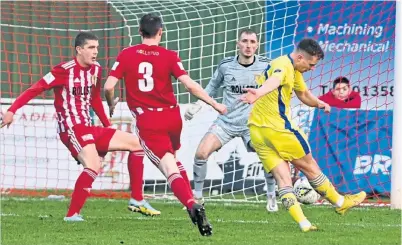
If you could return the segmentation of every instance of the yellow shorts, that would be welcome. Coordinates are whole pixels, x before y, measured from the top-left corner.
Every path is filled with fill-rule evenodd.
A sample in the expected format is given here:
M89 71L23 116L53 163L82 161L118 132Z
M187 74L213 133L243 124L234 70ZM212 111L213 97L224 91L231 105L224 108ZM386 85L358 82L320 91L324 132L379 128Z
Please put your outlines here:
M290 161L301 158L310 153L310 147L308 143L306 135L299 129L293 129L280 132L266 127L260 127L253 125L249 125L250 130L251 142L259 157L266 171L270 171L284 161Z

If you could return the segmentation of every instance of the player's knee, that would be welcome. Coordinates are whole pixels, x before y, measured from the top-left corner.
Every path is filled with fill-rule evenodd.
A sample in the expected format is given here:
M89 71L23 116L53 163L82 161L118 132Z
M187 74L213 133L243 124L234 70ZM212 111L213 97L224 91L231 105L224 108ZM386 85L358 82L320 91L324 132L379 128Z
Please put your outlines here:
M274 178L274 177L271 172L264 171L264 174L265 178Z
M210 154L211 153L206 150L198 150L196 153L195 158L201 160L207 160Z
M175 173L179 173L179 171L178 167L176 163L176 159L175 159L173 154L169 153L166 153L162 158L158 166L161 172L168 178L171 174Z
M133 135L132 134L128 140L127 139L128 143L127 141L127 146L126 146L129 152L130 151L137 151L142 150L142 148L139 141L138 137L136 137Z
M98 152L94 144L88 144L82 148L77 157L77 158L80 162L85 168L89 168L93 170L94 171L99 172L101 166L100 157L99 158Z
M80 161L85 168L89 168L94 171L98 173L99 173L101 166L101 162L99 157L97 156L88 156L81 158Z
M320 175L321 171L321 170L314 158L311 157L310 154L301 159L297 160L297 166L303 173L308 179L312 179Z
M277 183L279 187L287 186L291 186L292 184L292 182L289 168L283 163L284 164L280 164L273 169L272 168L271 172L275 178L276 182Z

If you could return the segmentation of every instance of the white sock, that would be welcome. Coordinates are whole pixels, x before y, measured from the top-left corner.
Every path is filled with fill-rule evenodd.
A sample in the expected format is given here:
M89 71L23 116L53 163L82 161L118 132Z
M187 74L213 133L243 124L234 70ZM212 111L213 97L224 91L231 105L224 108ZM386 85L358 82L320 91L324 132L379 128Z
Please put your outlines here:
M335 206L339 208L342 207L342 206L344 202L344 196L341 196L337 202L336 202Z
M199 198L197 199L203 198L203 192L201 191L194 190L194 194L195 198Z
M276 197L276 192L275 191L271 192L268 192L267 190L267 197L270 198Z
M299 226L301 229L309 227L312 225L306 218L305 220L304 220L300 222L299 221Z

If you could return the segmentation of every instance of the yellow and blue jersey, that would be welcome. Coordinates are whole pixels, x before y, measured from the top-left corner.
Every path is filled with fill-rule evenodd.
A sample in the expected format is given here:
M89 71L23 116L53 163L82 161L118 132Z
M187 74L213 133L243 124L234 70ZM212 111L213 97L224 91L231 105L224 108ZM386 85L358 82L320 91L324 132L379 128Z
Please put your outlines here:
M308 89L300 72L295 70L293 66L293 61L289 55L285 55L272 60L257 83L261 85L270 77L277 77L280 81L280 86L275 90L270 93L263 96L257 100L253 107L248 123L250 125L254 125L260 127L268 127L278 131L286 131L293 127L295 127L291 121L291 108L290 104L293 90L302 91Z
M307 88L301 73L293 68L293 61L289 55L285 55L272 60L257 83L261 85L270 77L277 77L280 81L280 86L275 90L263 96L256 101L251 112L248 123L250 129L251 141L266 170L270 171L283 161L291 161L302 157L310 153L310 147L307 141L307 137L291 120L291 99L293 90L300 91L305 91Z

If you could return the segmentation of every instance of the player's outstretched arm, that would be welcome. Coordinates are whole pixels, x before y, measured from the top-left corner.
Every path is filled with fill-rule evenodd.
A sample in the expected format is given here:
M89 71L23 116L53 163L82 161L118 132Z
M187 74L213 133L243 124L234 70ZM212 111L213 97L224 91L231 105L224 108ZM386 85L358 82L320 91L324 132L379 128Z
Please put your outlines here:
M57 84L57 82L55 78L52 73L49 72L49 73L22 93L12 104L8 110L3 116L1 119L0 129L7 125L8 128L11 123L12 123L14 114L15 114L18 109L27 104L30 100L34 98L42 92L51 88L55 85Z
M212 98L211 98L205 90L197 83L193 80L187 75L181 75L178 79L186 88L189 92L201 100L210 105L217 111L221 114L225 114L227 111L227 109L225 105L218 103Z
M319 108L324 109L325 112L328 113L330 112L331 108L328 104L320 100L307 89L303 91L299 91L295 90L295 92L298 98L306 105L311 107L315 107Z
M247 92L247 93L242 96L241 99L243 102L251 104L258 100L261 97L273 91L279 87L281 81L279 78L275 77L270 77L265 81L261 87L257 89L249 88L244 88L243 90Z
M115 107L119 100L119 98L114 98L114 88L117 83L119 80L119 79L113 76L109 76L106 81L106 82L104 86L104 92L107 103L109 107L109 116L112 117L114 112Z

